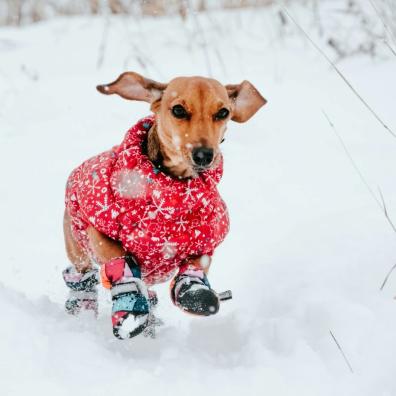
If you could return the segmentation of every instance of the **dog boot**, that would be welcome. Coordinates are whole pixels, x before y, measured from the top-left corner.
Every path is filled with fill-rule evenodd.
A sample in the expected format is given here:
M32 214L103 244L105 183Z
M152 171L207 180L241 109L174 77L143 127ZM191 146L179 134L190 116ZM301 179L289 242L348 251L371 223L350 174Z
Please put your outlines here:
M178 275L173 280L171 284L171 298L174 304L184 311L193 314L203 316L207 316L215 314L219 311L220 301L216 292L211 287L205 274L202 270L192 266L185 266L180 269Z
M99 275L97 269L93 269L85 273L80 273L76 271L74 267L68 267L63 272L63 278L68 288L70 289L69 296L65 303L66 312L72 315L77 315L81 312L86 311L93 311L96 317L98 311L97 291L96 286L99 282Z
M113 304L112 309L112 315L113 333L117 338L122 339L131 338L143 332L150 323L150 300L154 298L150 298L147 287L141 279L140 269L136 262L132 256L127 256L114 259L102 266L101 272L102 284L111 290Z

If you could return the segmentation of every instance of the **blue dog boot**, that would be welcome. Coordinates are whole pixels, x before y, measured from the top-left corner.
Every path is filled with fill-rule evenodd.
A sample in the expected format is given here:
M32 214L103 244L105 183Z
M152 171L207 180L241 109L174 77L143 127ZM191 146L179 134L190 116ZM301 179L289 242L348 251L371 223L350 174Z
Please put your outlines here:
M98 311L98 295L96 286L99 282L99 274L97 269L93 269L85 273L80 273L76 271L74 267L68 267L63 272L63 278L68 288L70 289L68 298L65 303L65 308L66 312L72 315L77 315L83 312L93 312L97 317Z
M129 255L113 259L103 266L101 272L102 284L106 287L110 288L113 302L112 311L112 323L114 336L120 339L126 339L134 337L142 332L149 326L150 312L150 305L155 303L153 299L155 300L154 296L150 296L146 285L141 279L141 274L140 269L135 259Z
M150 312L150 302L147 288L143 281L138 278L131 277L126 282L113 285L111 289L113 303L112 312L113 335L119 339L126 339L134 337L144 331L149 326Z

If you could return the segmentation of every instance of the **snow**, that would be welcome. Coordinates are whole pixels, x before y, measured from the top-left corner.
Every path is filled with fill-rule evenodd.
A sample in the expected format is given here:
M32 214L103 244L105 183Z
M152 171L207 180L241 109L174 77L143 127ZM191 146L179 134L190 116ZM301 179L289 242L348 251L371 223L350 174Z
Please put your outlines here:
M390 217L396 220L395 150L396 140L381 126L317 52L299 35L280 37L273 23L274 11L214 12L204 31L210 46L205 57L202 42L191 26L172 18L136 20L132 18L61 18L17 29L0 29L0 52L0 123L2 275L0 289L0 309L3 319L0 328L0 382L3 395L102 395L107 394L216 395L259 394L280 395L365 395L386 396L395 394L394 353L396 346L396 276L391 275L382 292L378 291L385 276L395 262L396 235L354 169L323 112L330 118L379 201L379 185ZM62 311L67 292L60 273L68 264L63 247L62 224L64 184L70 171L82 161L119 143L129 126L148 113L148 104L131 102L98 94L95 85L115 79L123 70L134 70L161 82L179 75L208 74L207 56L213 76L226 84L249 79L269 102L248 124L230 124L224 142L225 172L220 188L230 212L231 232L214 257L209 278L216 291L232 289L233 299L222 304L220 312L212 318L195 318L184 314L171 305L167 284L157 287L160 303L157 313L166 324L159 329L156 340L141 338L120 342L112 336L109 295L101 289L99 318L71 318ZM382 56L374 59L356 56L337 65L389 127L396 129L396 58ZM96 66L105 24L109 22L102 67ZM352 374L329 332L334 334L353 368Z
M131 333L146 322L148 317L148 315L143 315L136 317L130 316L126 319L124 320L123 325L120 330L119 333L122 339L123 338L127 338L130 333Z

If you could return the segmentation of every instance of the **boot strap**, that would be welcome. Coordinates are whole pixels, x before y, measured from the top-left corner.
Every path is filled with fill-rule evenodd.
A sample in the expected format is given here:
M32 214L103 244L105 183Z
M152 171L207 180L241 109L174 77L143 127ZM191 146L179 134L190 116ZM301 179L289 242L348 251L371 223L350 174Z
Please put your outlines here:
M111 294L113 298L121 294L134 292L135 293L139 293L139 289L136 283L134 282L130 282L126 283L114 284L111 289Z
M92 291L76 290L71 289L69 292L69 299L89 300L96 300L97 298L97 293L96 291Z

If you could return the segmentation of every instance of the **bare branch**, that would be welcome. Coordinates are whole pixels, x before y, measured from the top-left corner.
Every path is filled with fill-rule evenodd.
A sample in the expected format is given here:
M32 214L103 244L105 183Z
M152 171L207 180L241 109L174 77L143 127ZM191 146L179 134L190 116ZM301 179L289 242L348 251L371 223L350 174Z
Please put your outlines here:
M394 44L396 45L396 37L393 32L389 27L376 5L375 5L373 0L369 0L370 3L372 7L381 21L383 25L385 30L391 38ZM386 39L385 41L387 42Z
M107 13L105 15L105 19L104 23L103 32L101 40L98 51L97 63L96 64L97 69L101 68L103 64L106 50L106 46L107 42L110 23L110 19Z
M327 114L323 109L322 112L327 120L332 129L339 141L348 158L359 177L362 182L363 183L370 194L382 211L382 206L380 202L361 171L349 151L346 145L341 136L336 129L333 123L330 119Z
M378 186L379 193L382 201L379 200L370 186L367 181L363 174L354 160L341 136L336 129L333 123L328 116L325 111L322 111L333 131L337 137L351 163L362 182L372 197L383 213L388 223L396 234L396 228L389 215L387 208L381 189ZM386 276L379 290L382 291L390 276L393 271L396 267L396 263L390 270Z
M350 363L345 354L336 338L331 330L329 330L330 334L336 345L343 357L348 367L352 374L353 373L354 373L353 369Z
M209 77L210 76L212 76L212 69L208 50L208 46L204 32L204 31L201 26L197 16L197 13L195 12L190 0L186 0L190 14L192 15L192 18L196 27L197 33L201 36L202 42L202 46L206 62Z
M378 188L381 198L381 202L377 197L367 181L367 180L361 171L351 154L341 136L336 129L333 123L323 109L322 112L326 118L330 126L337 137L347 156L352 165L359 177L362 182L380 209L383 213L389 225L390 225L392 229L396 234L396 228L388 213L382 193L378 186Z
M346 84L354 94L361 102L387 131L389 133L396 139L396 134L387 126L373 109L363 98L337 67L334 63L325 53L311 38L306 32L290 14L287 9L284 5L280 4L285 13L301 32L306 38L313 46L323 57L329 64L333 69Z
M396 55L396 51L391 47L386 39L384 39L384 43L386 46L391 52L395 57Z
M381 286L380 285L380 290L381 292L384 288L389 278L392 273L396 268L396 264L394 264L388 272Z
M383 212L385 216L392 228L395 233L396 233L396 228L394 224L390 218L388 212L383 195L381 190L379 186L378 188L381 199Z

